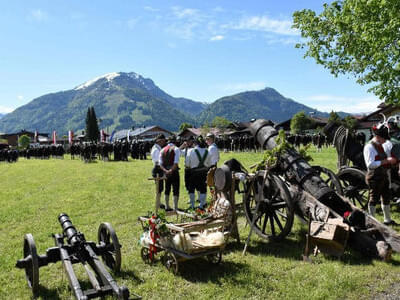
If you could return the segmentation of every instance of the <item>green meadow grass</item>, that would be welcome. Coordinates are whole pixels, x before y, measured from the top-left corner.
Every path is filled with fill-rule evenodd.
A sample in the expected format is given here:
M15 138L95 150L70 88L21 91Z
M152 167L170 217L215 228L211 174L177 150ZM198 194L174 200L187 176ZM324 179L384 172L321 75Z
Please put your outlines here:
M301 257L304 248L306 227L296 220L291 233L286 240L278 243L268 242L253 234L246 256L241 255L249 230L242 215L238 221L242 243L236 244L232 239L227 246L220 266L212 266L204 258L180 263L180 274L176 277L159 262L151 266L142 263L138 241L143 229L136 219L154 208L154 183L148 180L151 168L151 161L107 162L98 162L86 164L79 160L70 160L68 155L64 160L28 160L22 159L15 164L0 163L0 299L31 299L31 292L27 285L23 270L14 268L16 260L22 258L23 237L27 233L33 234L39 254L44 254L47 249L55 244L50 234L62 232L56 217L62 212L69 214L75 226L85 234L87 240L97 241L97 232L100 222L111 222L122 245L122 268L120 274L113 274L119 285L125 285L133 292L142 295L144 299L345 299L365 299L385 290L398 280L400 273L400 257L397 253L389 263L369 259L353 251L346 251L341 261L320 255L313 259L313 264L302 262ZM40 299L70 299L74 297L68 287L68 281L60 262L40 268ZM333 149L324 149L318 154L313 147L310 152L314 159L312 164L324 166L336 171L336 154ZM221 153L221 161L235 157L247 167L260 160L261 153ZM180 207L186 207L188 198L183 186L182 178ZM85 285L88 281L83 270L78 264L75 269ZM397 210L393 218L400 223L400 216Z

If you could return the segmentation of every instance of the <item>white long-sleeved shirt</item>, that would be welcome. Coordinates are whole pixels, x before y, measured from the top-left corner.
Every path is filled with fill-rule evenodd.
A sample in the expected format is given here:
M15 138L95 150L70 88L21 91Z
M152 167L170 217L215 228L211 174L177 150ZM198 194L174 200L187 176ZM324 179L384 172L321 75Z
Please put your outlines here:
M174 150L175 154L174 156L174 160L173 164L179 164L180 153L180 149L173 144L174 143L170 143L166 146L170 146L170 147L174 146ZM162 151L165 147L160 151L159 156L159 163L160 165L164 165L163 162Z
M187 158L185 162L185 166L188 168L194 168L198 167L200 162L195 150L196 148L200 155L200 157L203 157L206 150L205 148L201 148L197 146L194 148L190 149L190 150L188 153ZM203 163L205 167L209 167L213 165L211 162L211 157L209 152Z
M208 148L209 155L211 158L211 165L216 165L218 163L219 159L219 151L215 143L212 143Z
M364 147L363 153L365 162L368 169L375 169L381 166L383 162L379 160L375 160L375 158L378 154L378 153L371 141L370 143L366 144ZM388 158L389 157L391 156L391 149L393 145L390 141L386 141L382 146Z
M156 143L157 144L154 144L151 150L151 157L154 165L159 165L159 160L161 148L161 146Z

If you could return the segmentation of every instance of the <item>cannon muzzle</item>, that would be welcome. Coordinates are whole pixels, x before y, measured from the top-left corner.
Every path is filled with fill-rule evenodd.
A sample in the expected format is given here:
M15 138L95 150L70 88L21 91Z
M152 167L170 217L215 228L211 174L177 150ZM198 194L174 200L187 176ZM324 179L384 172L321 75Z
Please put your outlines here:
M63 230L64 235L67 239L68 244L72 246L78 245L85 241L83 234L77 231L75 227L73 226L72 222L67 214L63 213L59 215L58 219L60 223Z

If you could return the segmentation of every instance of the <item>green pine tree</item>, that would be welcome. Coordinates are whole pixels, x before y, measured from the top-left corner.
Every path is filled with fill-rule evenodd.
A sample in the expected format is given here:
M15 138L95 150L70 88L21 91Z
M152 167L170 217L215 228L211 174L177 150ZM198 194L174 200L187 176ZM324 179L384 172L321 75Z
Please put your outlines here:
M88 108L86 119L86 140L88 141L92 141L94 142L99 140L100 136L99 128L98 126L96 114L93 106Z

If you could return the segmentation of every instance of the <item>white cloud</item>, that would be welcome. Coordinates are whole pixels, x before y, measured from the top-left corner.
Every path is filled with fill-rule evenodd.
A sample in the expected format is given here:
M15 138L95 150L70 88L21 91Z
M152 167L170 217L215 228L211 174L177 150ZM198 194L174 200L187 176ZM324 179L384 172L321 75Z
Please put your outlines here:
M220 41L224 39L225 37L222 35L217 35L212 37L211 36L210 41Z
M263 89L267 86L266 83L262 82L247 82L243 83L232 83L220 85L218 88L224 92L235 93L246 91L260 90Z
M4 106L0 106L0 113L4 114L12 112L14 109L15 108L6 107Z
M342 111L350 113L365 113L375 111L377 107L381 102L380 100L372 96L363 98L359 97L352 97L329 95L313 95L315 96L305 97L304 101L300 101L300 102L317 109L321 111L329 112L333 110L334 111Z
M145 5L144 10L152 12L157 12L160 10L158 9L150 6L146 6Z
M31 11L29 17L30 19L35 21L40 22L44 21L48 19L48 14L40 9L36 9Z
M18 94L17 99L21 101L24 99L24 96L20 95L19 96Z
M201 15L199 15L199 11L196 9L188 8L184 8L177 6L172 7L172 9L175 16L180 19L187 18L197 18Z
M241 19L238 24L230 25L225 25L226 27L237 30L246 30L257 31L268 32L281 35L289 35L296 36L300 33L296 30L291 28L292 24L291 20L280 20L271 18L267 16L248 16Z

